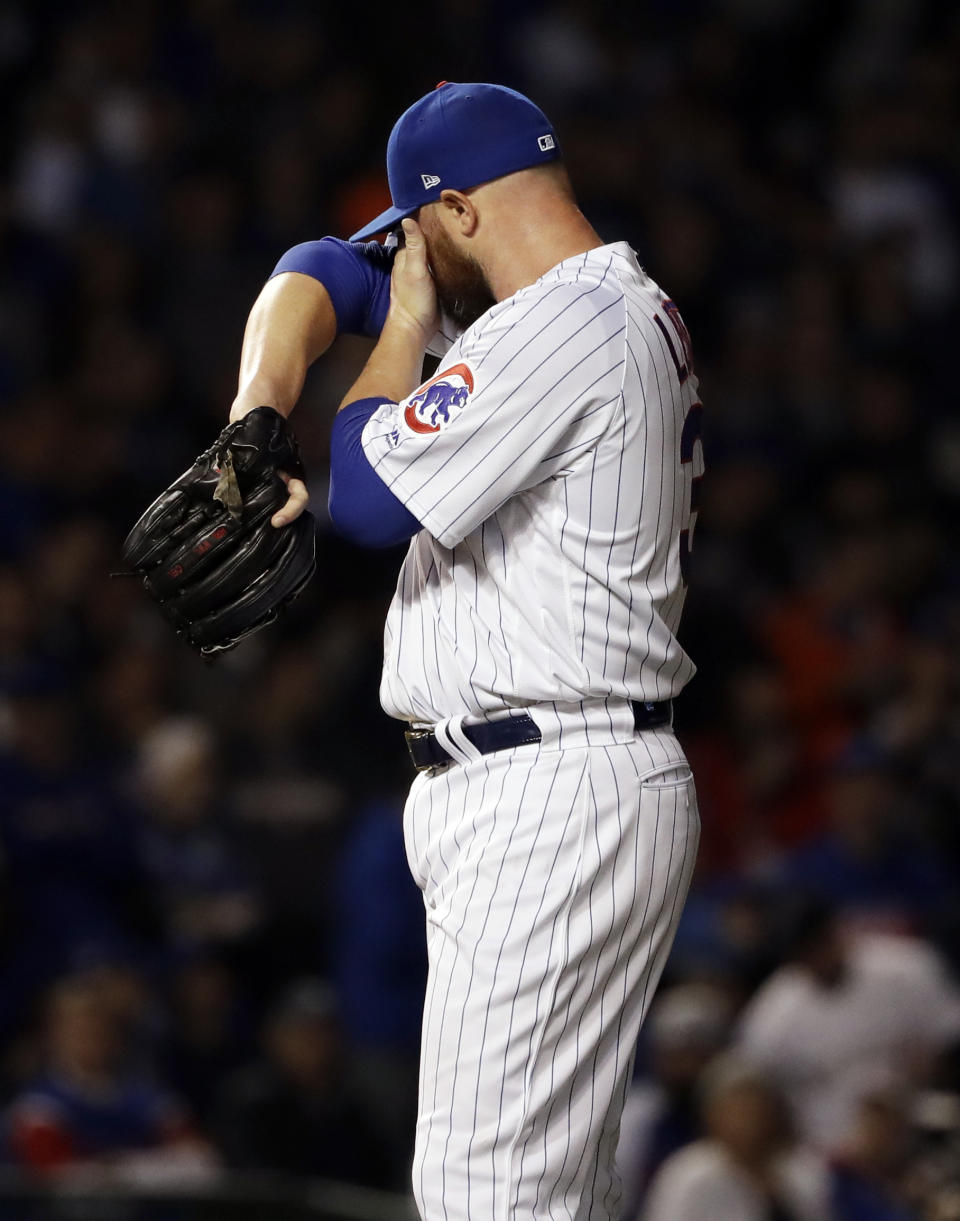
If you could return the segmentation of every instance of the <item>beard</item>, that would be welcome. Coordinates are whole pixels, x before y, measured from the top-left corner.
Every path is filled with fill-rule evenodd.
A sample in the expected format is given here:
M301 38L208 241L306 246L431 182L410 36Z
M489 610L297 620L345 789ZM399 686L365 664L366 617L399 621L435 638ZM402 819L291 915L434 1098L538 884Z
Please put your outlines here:
M427 241L429 262L434 278L439 303L442 311L464 331L496 303L484 272L475 258L458 250L443 229L438 226Z

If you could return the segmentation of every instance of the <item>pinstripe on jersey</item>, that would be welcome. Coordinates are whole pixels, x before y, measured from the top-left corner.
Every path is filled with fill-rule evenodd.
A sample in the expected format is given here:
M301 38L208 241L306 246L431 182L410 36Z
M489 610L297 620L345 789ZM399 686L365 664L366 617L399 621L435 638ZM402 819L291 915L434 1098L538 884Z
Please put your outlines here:
M466 365L474 384L467 400L435 431L413 432L403 418L411 399L377 410L363 432L364 453L387 484L426 527L411 542L387 622L381 699L388 714L430 725L453 713L476 715L507 707L608 697L660 700L678 694L695 669L675 638L685 595L680 566L680 532L690 526L691 481L703 471L699 446L693 463L678 460L684 419L696 399L696 377L680 378L662 294L623 242L563 261L535 283L492 308L459 338L443 359L441 370Z

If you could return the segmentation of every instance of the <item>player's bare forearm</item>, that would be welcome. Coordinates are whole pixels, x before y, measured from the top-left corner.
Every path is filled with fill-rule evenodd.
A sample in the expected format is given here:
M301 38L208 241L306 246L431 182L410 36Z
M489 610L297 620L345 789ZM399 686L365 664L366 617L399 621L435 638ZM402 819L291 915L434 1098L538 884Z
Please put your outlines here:
M421 327L411 322L391 308L379 339L362 372L340 404L340 409L359 399L378 397L399 401L408 395L420 383L426 346L429 338Z
M416 222L409 218L403 221L404 247L398 251L393 265L390 308L378 342L359 377L341 402L340 409L360 399L379 397L399 402L414 390L421 380L424 354L437 325L438 309L435 286L428 266L424 238Z
M288 417L300 396L308 367L331 346L337 332L336 316L329 294L323 284L313 277L296 272L283 272L268 281L251 310L244 335L237 395L232 404L229 418L232 423L259 406L269 406ZM308 505L309 496L303 480L280 471L289 492L287 501L271 518L272 525L279 528L296 520Z
M308 367L331 346L337 332L336 317L327 288L314 277L295 272L284 272L270 279L262 290L249 315L244 337L237 394L230 409L230 420L235 421L258 406L271 406L286 417L299 399Z

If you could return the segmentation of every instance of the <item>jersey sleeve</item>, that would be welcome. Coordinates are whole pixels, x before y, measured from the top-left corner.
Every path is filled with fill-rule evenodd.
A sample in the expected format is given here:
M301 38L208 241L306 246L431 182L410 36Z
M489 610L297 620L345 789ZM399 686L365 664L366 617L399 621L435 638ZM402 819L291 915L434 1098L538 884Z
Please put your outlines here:
M285 252L271 274L271 278L279 274L292 271L311 276L323 284L329 294L336 318L338 333L378 336L382 328L389 305L393 251L375 241L364 243L352 243L328 236L319 240L304 242Z
M379 337L389 309L391 276L396 243L388 240L384 245L376 241L354 243L328 236L318 240L305 242L286 251L274 268L270 278L291 271L308 275L322 283L329 294L336 318L338 333ZM442 357L459 336L456 325L448 316L441 314L439 327L427 350L433 356Z
M621 394L625 346L625 304L622 293L564 282L534 294L522 294L496 306L454 346L435 375L398 404L386 403L371 416L361 436L367 458L392 492L438 541L452 548L512 496L564 471L599 440L608 425Z

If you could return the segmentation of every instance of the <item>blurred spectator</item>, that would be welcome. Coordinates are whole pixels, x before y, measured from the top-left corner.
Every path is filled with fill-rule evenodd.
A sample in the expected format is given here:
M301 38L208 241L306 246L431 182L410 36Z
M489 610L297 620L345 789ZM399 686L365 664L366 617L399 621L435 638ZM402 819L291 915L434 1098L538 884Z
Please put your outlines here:
M0 746L0 842L10 877L8 917L17 934L6 962L0 1025L17 1023L17 1007L29 1002L56 974L67 968L80 948L88 943L129 944L152 927L151 896L142 889L131 810L121 797L116 776L105 766L82 751L82 728L67 677L56 664L31 663L7 684L8 733Z
M224 1079L248 1060L253 1048L252 1018L244 1007L235 973L226 962L209 952L188 952L175 962L169 983L168 1004L168 1028L160 1056L165 1078L188 1103L200 1122L206 1125L213 1120L218 1091Z
M654 1177L643 1213L643 1221L831 1221L827 1168L808 1150L792 1141L783 1099L762 1073L726 1056L712 1063L702 1083L706 1137L669 1156Z
M912 1205L908 1176L911 1145L907 1111L908 1095L888 1076L863 1088L857 1101L853 1127L832 1170L832 1198L836 1221L910 1221L916 1215Z
M78 983L85 983L97 994L110 1020L116 1023L118 1043L124 1048L123 1066L127 1071L144 1076L152 1075L155 1065L155 1056L162 1020L144 959L138 957L122 942L90 941L77 946L71 955L69 976Z
M14 1161L24 1169L43 1174L71 1172L81 1165L100 1172L101 1181L114 1177L134 1182L180 1181L210 1174L214 1166L208 1146L196 1134L183 1108L160 1088L124 1069L126 1051L120 1019L100 987L89 979L66 979L55 987L47 1009L44 1066L41 1075L14 1100L7 1117L7 1141Z
M380 1188L395 1182L395 1171L364 1110L354 1098L346 1068L342 1038L332 992L318 981L303 981L291 988L268 1017L265 1033L265 1060L227 1079L222 1092L216 1129L219 1145L230 1167L331 1178Z
M240 864L223 820L224 804L218 780L218 761L214 735L205 723L195 718L173 718L153 728L141 742L138 772L138 790L151 822L143 832L144 867L165 910L168 928L175 939L188 944L214 944L235 941L252 932L259 918L259 904L253 887Z
M403 843L402 812L393 802L373 801L356 814L337 861L335 895L336 905L332 920L334 973L344 1026L350 1031L354 1049L353 1069L356 1086L366 1100L372 1121L395 1152L398 1165L411 1158L415 1128L421 1017L426 980L423 900L409 872Z
M624 1202L621 1216L627 1221L637 1216L638 1207L654 1174L666 1158L703 1135L698 1088L702 1071L725 1045L730 1019L729 1000L715 987L689 982L663 992L654 1001L647 1024L649 1063L647 1071L637 1079L626 1097L617 1155L617 1167L621 1177Z
M891 765L878 745L865 740L853 743L842 756L827 786L825 802L829 820L828 828L782 862L782 882L796 892L819 895L862 928L906 932L925 931L932 914L942 908L949 894L950 882L932 847L923 841L905 803Z
M863 1074L874 1070L907 1072L915 1082L922 1081L937 1053L960 1036L960 993L947 976L943 962L931 947L915 939L877 934L844 936L831 907L812 901L795 912L787 960L757 991L740 1016L738 1044L741 1053L771 1075L791 1101L801 1137L823 1152L838 1152L851 1129Z

